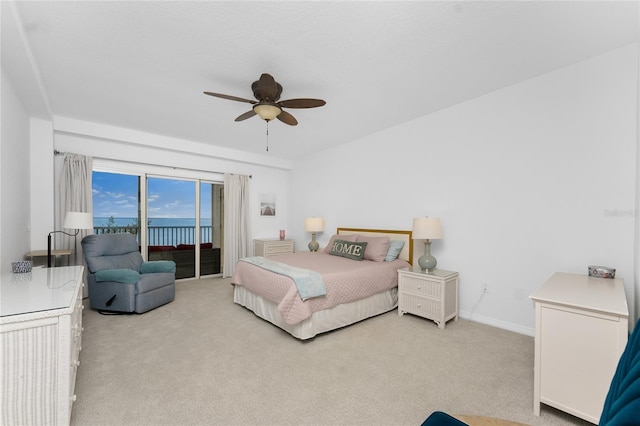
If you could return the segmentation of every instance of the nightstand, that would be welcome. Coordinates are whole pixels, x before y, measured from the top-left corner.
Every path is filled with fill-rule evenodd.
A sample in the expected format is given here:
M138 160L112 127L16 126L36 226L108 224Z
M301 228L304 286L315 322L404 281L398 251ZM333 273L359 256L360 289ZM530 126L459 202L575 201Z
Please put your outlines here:
M432 272L423 272L420 266L402 269L398 271L398 313L401 317L405 312L435 321L439 328L444 329L446 321L453 319L457 322L458 316L458 299L459 273L437 269Z
M264 239L254 239L254 256L260 256L267 257L287 253L294 253L294 240Z

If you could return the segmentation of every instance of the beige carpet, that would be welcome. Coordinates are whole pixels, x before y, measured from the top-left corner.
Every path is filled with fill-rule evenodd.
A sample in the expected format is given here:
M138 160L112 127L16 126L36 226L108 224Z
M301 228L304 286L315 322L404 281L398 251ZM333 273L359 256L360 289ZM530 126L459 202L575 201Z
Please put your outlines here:
M497 417L532 425L589 425L577 418L545 406L540 417L533 416L533 338L464 320L449 322L443 331L430 321L409 315L401 317L394 311L306 341L299 341L232 302L232 288L227 279L178 282L175 302L141 315L104 316L87 308L84 312L84 332L71 425L419 425L433 410Z

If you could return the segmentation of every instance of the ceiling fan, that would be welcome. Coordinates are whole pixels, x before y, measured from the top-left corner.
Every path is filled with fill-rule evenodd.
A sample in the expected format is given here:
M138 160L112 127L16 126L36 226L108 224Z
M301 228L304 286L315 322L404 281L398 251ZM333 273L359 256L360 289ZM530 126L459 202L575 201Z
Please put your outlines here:
M313 108L322 106L327 103L323 100L319 99L301 98L278 101L282 92L282 86L269 74L263 73L257 81L253 82L251 86L255 97L257 101L234 96L204 91L204 94L225 99L253 104L253 109L239 116L234 120L237 122L242 121L256 115L268 122L275 118L289 125L294 126L298 124L294 116L282 109L285 108Z

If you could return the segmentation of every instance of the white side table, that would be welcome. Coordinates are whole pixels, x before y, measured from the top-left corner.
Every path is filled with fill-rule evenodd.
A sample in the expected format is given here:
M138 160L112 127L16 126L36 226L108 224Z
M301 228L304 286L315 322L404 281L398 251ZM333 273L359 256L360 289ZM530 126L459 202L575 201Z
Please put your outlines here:
M48 250L35 250L26 254L25 257L30 258L35 266L43 265L47 265L47 260ZM57 257L66 256L66 261L63 266L68 266L69 261L68 257L72 254L72 249L57 249L55 250L51 250L51 254L53 258L52 264L56 264L60 265L61 263L57 261Z
M419 266L398 270L398 290L399 296L398 313L401 317L405 312L433 320L441 329L445 329L445 323L451 319L458 320L458 299L459 273L437 269L432 272L423 272Z
M294 253L294 240L264 239L254 239L254 256L260 256L267 257L287 253Z

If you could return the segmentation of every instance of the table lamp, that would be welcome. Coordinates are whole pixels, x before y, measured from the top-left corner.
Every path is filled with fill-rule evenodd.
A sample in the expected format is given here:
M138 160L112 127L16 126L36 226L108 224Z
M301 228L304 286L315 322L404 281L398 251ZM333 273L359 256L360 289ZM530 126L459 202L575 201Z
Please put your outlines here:
M442 239L443 235L442 232L441 223L439 218L425 217L413 218L412 239L425 239L425 253L419 258L418 263L423 272L432 272L436 268L437 260L430 253L431 239Z
M57 233L62 233L69 236L77 236L81 228L82 229L93 229L93 218L92 213L84 212L74 212L70 211L66 213L65 219L63 224L63 228L70 229L76 229L75 235L64 231L51 231L48 235L47 263L47 267L51 268L51 246L52 234Z
M319 248L319 244L316 240L316 233L323 232L324 222L322 218L311 217L313 218L306 218L304 227L306 232L310 232L312 235L312 241L308 245L310 252L317 252Z

